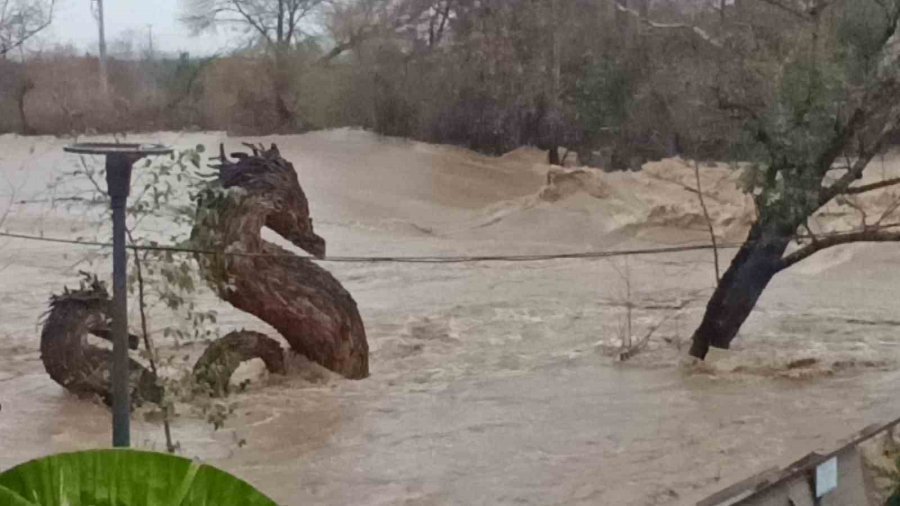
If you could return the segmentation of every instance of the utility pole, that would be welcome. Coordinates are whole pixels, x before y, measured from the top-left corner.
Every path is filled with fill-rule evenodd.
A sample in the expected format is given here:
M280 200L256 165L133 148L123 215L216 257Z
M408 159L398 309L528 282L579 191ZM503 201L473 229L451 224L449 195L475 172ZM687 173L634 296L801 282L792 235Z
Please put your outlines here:
M153 24L148 24L148 51L149 59L153 61L154 55L153 32L152 33Z
M103 95L108 95L107 53L106 45L104 17L103 0L91 0L96 2L97 7L95 15L96 15L98 23L99 39L98 43L99 49L99 75L101 91Z

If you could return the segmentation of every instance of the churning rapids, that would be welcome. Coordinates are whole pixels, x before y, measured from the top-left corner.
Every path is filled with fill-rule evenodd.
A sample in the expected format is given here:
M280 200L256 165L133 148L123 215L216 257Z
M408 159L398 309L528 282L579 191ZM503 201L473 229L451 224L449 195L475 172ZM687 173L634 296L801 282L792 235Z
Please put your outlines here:
M203 458L253 483L281 504L591 504L636 505L689 503L753 472L790 461L872 423L900 415L896 384L900 378L900 248L888 245L855 245L827 251L778 276L745 326L733 352L720 353L704 366L687 365L682 351L712 289L714 278L709 251L610 259L458 264L324 264L356 298L369 335L371 378L348 381L297 359L287 377L270 377L233 396L238 408L219 431L185 409L172 428L184 455ZM546 253L655 246L707 241L692 186L693 171L675 159L648 165L642 172L625 174L549 173L538 153L522 149L499 158L482 157L460 149L382 138L351 129L284 137L237 139L214 133L158 133L138 137L185 147L245 141L277 142L284 157L293 162L309 199L317 232L327 240L330 255L450 255ZM77 261L92 249L0 237L0 469L47 453L108 445L109 413L102 404L75 399L47 377L39 358L39 321L50 294L77 283ZM16 201L3 229L71 238L87 234L82 216L48 204L47 184L76 161L62 153L63 139L0 136L0 172L9 185L0 189L0 213L12 192ZM706 167L703 180L717 229L727 241L741 238L750 210L726 167ZM632 330L637 339L659 324L646 349L623 364L611 354L626 330L627 300L634 304ZM204 291L197 302L219 310L222 333L243 327L277 334ZM132 439L139 447L163 449L161 425L137 411ZM900 172L900 158L889 157L884 170Z

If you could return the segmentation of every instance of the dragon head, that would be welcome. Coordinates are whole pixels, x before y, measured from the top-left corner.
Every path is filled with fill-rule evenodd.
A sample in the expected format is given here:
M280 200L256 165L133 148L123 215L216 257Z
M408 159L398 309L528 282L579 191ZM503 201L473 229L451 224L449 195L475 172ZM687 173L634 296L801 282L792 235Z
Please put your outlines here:
M326 251L325 240L314 232L312 220L310 217L308 201L298 180L297 174L292 164L280 156L277 146L273 145L268 149L252 145L246 145L253 150L253 156L242 153L235 153L231 155L237 162L228 161L224 152L224 147L220 147L219 179L224 188L240 187L258 200L259 204L268 208L264 225L317 258L324 258Z

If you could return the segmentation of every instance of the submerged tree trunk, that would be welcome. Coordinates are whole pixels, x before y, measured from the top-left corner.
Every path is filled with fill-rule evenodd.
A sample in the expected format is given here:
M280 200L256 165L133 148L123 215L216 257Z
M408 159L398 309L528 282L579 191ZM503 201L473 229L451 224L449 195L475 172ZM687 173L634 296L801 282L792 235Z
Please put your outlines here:
M556 145L548 149L548 161L550 165L561 165L561 159L559 153L559 149Z
M703 360L711 347L727 349L770 281L784 266L782 257L790 241L790 236L766 232L761 224L755 224L751 230L747 240L734 258L718 284L707 306L702 322L693 334L690 354Z
M275 54L273 60L272 75L273 95L276 118L278 123L278 131L283 132L290 131L294 125L294 115L288 103L287 97L290 92L290 82L284 50L281 48L275 48Z
M285 132L293 130L294 116L287 103L285 96L287 86L285 85L283 77L277 75L274 94L275 96L275 110L279 127L279 131ZM277 69L276 74L280 74L283 72Z
M24 135L31 135L35 133L34 129L30 125L28 121L25 109L25 99L27 95L35 86L33 81L26 77L19 88L17 95L17 106L21 127L21 133Z

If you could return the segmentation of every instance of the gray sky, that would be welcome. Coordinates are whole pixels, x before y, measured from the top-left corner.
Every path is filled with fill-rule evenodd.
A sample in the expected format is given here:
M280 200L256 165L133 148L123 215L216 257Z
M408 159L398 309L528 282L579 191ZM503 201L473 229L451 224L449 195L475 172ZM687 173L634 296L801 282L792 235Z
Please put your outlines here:
M229 42L229 38L226 33L206 34L193 38L188 30L177 20L182 13L180 0L104 0L107 39L108 44L131 32L140 44L146 44L148 33L148 25L152 25L154 47L158 50L169 52L187 51L193 54L210 54L225 45L235 46L234 41ZM44 46L70 43L83 50L95 51L97 46L97 26L91 11L91 0L58 0L58 5L53 24L41 40Z

